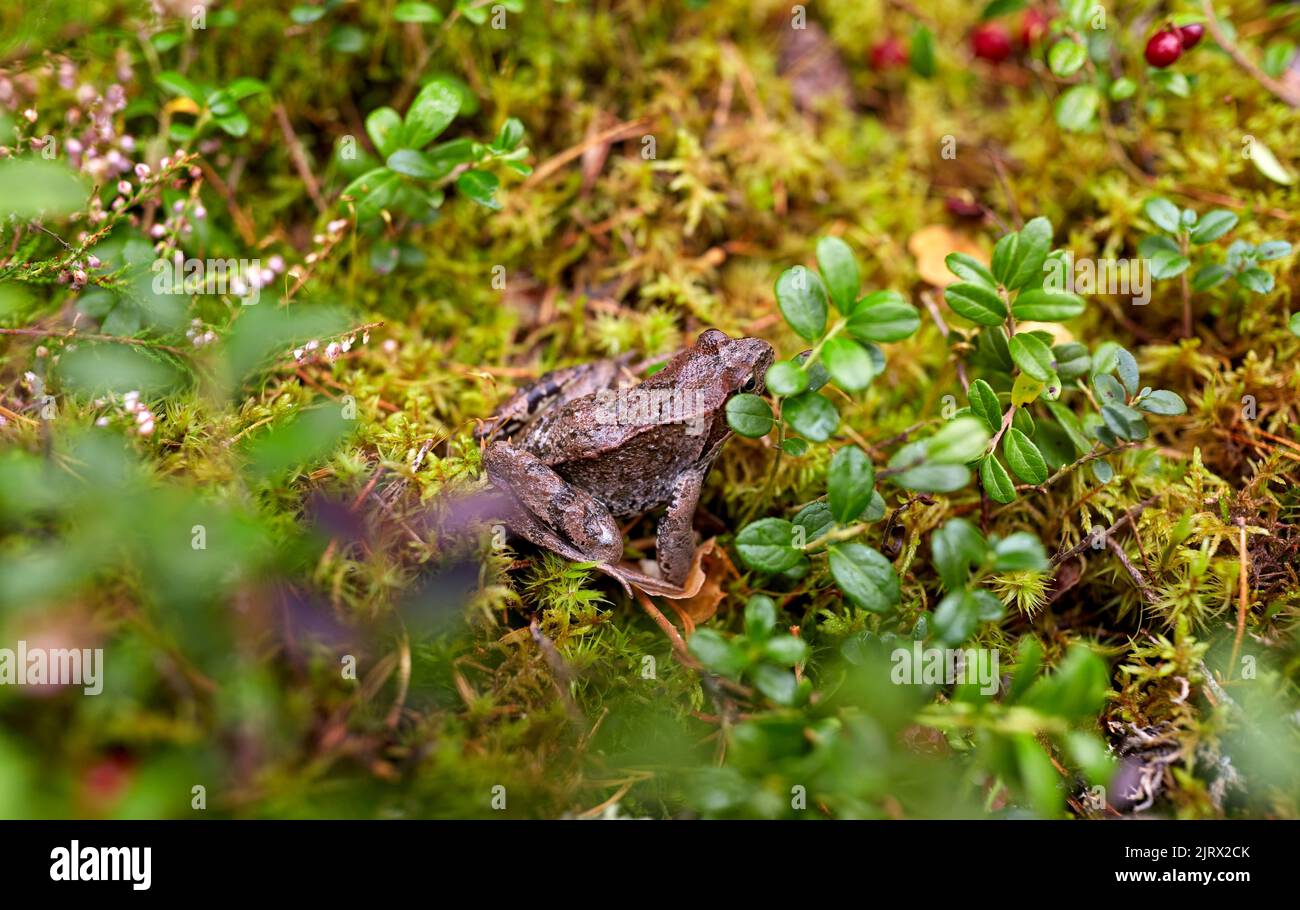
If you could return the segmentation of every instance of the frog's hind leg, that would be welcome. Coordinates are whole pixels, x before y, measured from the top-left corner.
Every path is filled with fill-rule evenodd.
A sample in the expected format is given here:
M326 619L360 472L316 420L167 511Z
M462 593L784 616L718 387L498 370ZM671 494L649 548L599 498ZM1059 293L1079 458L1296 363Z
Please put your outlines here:
M607 507L585 491L570 483L534 455L505 441L491 444L484 453L483 460L489 478L495 487L512 498L517 509L508 522L514 531L534 543L575 560L614 565L622 558L623 544L620 528Z
M694 557L695 547L693 520L707 468L686 471L676 479L666 513L658 524L656 542L656 559L662 578L680 587L684 584Z

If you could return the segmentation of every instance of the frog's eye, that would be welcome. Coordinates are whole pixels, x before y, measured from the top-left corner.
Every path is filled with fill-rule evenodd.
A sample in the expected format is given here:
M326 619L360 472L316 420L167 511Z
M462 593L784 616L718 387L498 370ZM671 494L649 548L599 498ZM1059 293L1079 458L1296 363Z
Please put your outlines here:
M757 388L758 382L756 375L751 375L744 383L741 388L741 391L747 393L752 393Z

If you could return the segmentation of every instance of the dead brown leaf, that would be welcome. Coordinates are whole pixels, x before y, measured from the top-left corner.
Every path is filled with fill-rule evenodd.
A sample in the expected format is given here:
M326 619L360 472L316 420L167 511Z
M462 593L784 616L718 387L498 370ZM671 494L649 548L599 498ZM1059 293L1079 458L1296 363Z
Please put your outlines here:
M970 237L945 225L932 225L914 232L908 241L908 249L917 261L918 272L924 281L938 288L942 288L958 279L946 268L945 259L950 253L957 252L964 253L987 266L989 260L983 249Z

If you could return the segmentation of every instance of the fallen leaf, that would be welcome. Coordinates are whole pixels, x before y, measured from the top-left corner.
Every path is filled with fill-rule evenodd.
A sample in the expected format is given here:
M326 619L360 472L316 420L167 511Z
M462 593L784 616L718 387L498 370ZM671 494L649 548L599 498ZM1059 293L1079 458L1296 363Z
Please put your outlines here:
M715 554L716 538L711 538L697 547L685 583L680 587L645 572L630 563L625 562L615 566L597 564L597 569L620 582L627 593L631 594L629 584L651 595L677 600L691 600L700 594L710 576L710 570L704 561L708 556L710 565L719 558ZM720 552L721 558L726 559L725 554Z
M702 585L695 595L684 600L678 607L696 623L705 622L716 614L719 604L725 596L722 585L726 578L737 575L736 570L725 550L715 547L716 537L702 543L697 553L704 578Z
M972 238L945 225L932 225L914 232L908 240L908 250L916 259L918 272L923 280L940 289L959 279L948 270L945 260L950 253L957 252L964 253L986 265L989 261L987 254Z

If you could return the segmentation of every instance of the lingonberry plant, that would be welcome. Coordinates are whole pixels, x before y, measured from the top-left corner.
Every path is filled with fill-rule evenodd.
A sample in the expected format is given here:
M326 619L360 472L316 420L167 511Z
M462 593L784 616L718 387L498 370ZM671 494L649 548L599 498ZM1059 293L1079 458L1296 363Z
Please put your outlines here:
M1019 493L1001 459L1026 486L1039 487L1090 461L1095 478L1105 484L1113 475L1113 467L1104 460L1126 443L1147 438L1146 423L1135 408L1158 414L1181 414L1186 407L1177 393L1140 387L1136 359L1119 345L1106 341L1090 353L1087 345L1074 341L1058 341L1047 328L1027 328L1031 325L1065 323L1083 314L1085 301L1069 289L1071 261L1064 250L1051 249L1053 229L1048 219L1038 216L1019 231L1007 233L995 244L990 268L962 253L949 254L947 265L959 280L945 288L945 300L955 313L981 327L964 345L970 366L980 373L967 390L969 409L991 436L977 457L982 489L995 501L1008 503ZM1091 407L1091 414L1080 419L1068 405L1075 392Z
M776 425L780 452L798 458L810 444L830 441L839 424L839 410L821 390L831 380L847 392L861 392L885 367L886 357L878 345L907 338L919 328L919 312L896 291L876 291L860 297L860 269L847 243L829 236L816 244L820 274L800 265L783 272L776 284L776 299L783 315L796 334L816 345L794 359L779 361L768 370L767 383L779 406L779 420L765 401L753 394L736 396L728 403L728 421L738 434L763 437ZM863 609L887 613L898 601L898 584L891 564L876 550L853 540L884 514L884 500L875 489L876 471L871 459L855 444L837 447L827 475L827 501L810 503L791 520L771 517L751 522L737 532L736 546L742 560L755 571L793 581L810 572L812 556L824 553L832 576L848 598ZM977 419L960 416L931 436L901 447L882 474L903 489L928 492L951 491L967 485L971 476L967 464L981 451L989 436Z
M445 188L450 185L475 202L492 210L501 208L495 197L501 182L498 176L483 166L496 161L519 174L531 174L531 168L524 160L530 152L522 144L524 129L518 118L507 119L492 142L485 144L464 137L429 146L451 125L462 105L462 91L458 85L446 79L434 79L424 86L409 106L404 118L390 107L377 108L366 117L367 133L384 164L370 169L351 182L343 192L343 199L353 204L358 220L372 227L382 211L400 214L418 223L434 219L445 198Z
M1266 294L1274 288L1274 276L1259 264L1286 258L1292 252L1291 243L1281 240L1266 240L1255 245L1238 240L1228 246L1221 260L1212 255L1217 248L1209 245L1229 234L1238 224L1238 215L1225 209L1216 209L1201 215L1191 208L1180 208L1164 197L1154 197L1144 202L1143 211L1148 219L1161 233L1145 237L1138 246L1139 254L1150 260L1152 276L1157 280L1170 280L1190 271L1189 290L1200 293L1211 290L1231 280L1242 290L1255 294Z

